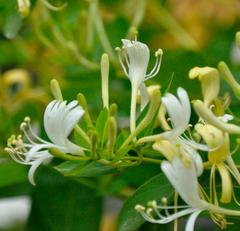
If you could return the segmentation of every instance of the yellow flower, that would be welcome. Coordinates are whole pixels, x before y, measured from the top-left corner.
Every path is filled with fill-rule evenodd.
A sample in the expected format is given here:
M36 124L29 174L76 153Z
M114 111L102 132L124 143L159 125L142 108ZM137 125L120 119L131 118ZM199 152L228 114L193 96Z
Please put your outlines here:
M218 70L214 68L210 67L193 67L189 72L189 78L192 79L198 77L201 82L202 93L204 101L204 103L208 106L212 103L213 99L214 101L218 96L220 88L220 82Z

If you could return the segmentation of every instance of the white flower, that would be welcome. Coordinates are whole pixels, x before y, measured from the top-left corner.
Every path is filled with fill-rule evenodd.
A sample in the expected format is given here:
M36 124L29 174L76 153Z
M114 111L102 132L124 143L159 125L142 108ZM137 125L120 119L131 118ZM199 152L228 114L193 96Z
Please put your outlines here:
M172 94L168 93L163 97L162 98L162 102L164 105L170 117L170 119L173 129L162 134L163 137L167 139L175 139L183 134L185 131L189 126L189 122L191 114L191 108L189 98L187 93L183 88L179 87L177 91L178 98Z
M193 162L189 159L185 159L184 161L179 157L175 157L171 163L167 161L163 161L161 165L162 170L172 185L187 205L185 206L168 206L166 201L162 201L162 205L157 205L155 201L151 203L152 211L139 211L146 220L153 223L164 224L171 222L178 218L186 215L191 214L187 222L185 230L188 231L193 231L195 222L198 215L204 210L208 209L208 203L201 199L199 194L199 190L196 169ZM177 209L182 209L172 214L169 213L169 208L170 210ZM158 218L153 217L154 212ZM161 210L165 212L162 215Z
M76 124L78 123L82 116L84 112L81 106L78 105L77 101L72 101L68 105L66 101L61 102L55 100L49 103L44 113L44 127L47 135L52 142L52 143L44 140L37 136L33 130L30 123L30 118L26 117L24 121L20 126L27 140L26 144L23 140L21 134L17 138L13 136L9 139L8 143L8 147L6 149L14 160L22 164L31 165L28 176L31 183L35 185L34 179L33 177L36 170L41 163L48 163L52 159L52 155L48 151L49 148L56 148L63 152L68 153L75 155L83 155L83 149L70 141L68 137Z
M141 101L141 111L146 106L149 100L147 89L144 83L144 81L153 77L157 75L161 65L162 51L161 49L155 52L156 60L155 66L149 74L146 74L148 66L150 55L149 49L147 45L138 41L131 41L126 39L122 39L123 45L123 49L117 48L119 56L120 63L122 67L124 72L129 79L131 83L132 90L131 95L130 123L130 129L132 134L135 130L136 124L136 110L137 96L138 90L140 91ZM122 59L122 55L124 56L127 67L125 65ZM124 51L123 54L121 54L121 51Z
M192 159L183 156L181 157L179 156L174 158L171 162L167 161L163 161L161 165L161 169L168 179L176 191L184 201L188 205L178 205L168 206L166 198L162 198L162 202L159 206L155 201L150 202L147 211L142 205L136 205L135 209L148 221L152 223L165 224L173 221L180 217L191 214L186 224L185 231L193 231L195 222L199 214L203 211L209 211L210 215L214 221L222 228L226 223L224 215L240 216L240 212L236 210L232 210L219 207L212 204L202 199L199 192L199 185L197 177L197 173L194 162ZM175 212L170 214L169 210Z
M166 109L169 116L170 116L170 120L172 125L172 129L161 134L156 136L159 136L159 138L168 140L174 145L179 147L179 151L190 156L194 159L198 173L198 175L201 175L203 171L203 167L201 158L196 149L208 150L208 146L196 143L193 139L188 138L184 133L189 127L189 122L191 114L191 108L189 98L187 92L183 88L179 87L177 91L178 98L172 94L168 93L162 98L162 102Z
M155 66L153 67L152 71L148 74L146 74L149 62L150 57L150 53L149 49L147 45L138 41L131 41L126 39L122 39L125 62L127 66L128 67L125 66L121 56L120 51L119 54L119 59L124 72L131 82L132 86L137 89L140 90L141 100L141 109L143 109L146 105L148 101L148 95L144 81L154 77L155 76L156 76L160 69L162 56L162 50L160 49L155 52L156 60ZM122 49L118 48L119 51L121 50Z

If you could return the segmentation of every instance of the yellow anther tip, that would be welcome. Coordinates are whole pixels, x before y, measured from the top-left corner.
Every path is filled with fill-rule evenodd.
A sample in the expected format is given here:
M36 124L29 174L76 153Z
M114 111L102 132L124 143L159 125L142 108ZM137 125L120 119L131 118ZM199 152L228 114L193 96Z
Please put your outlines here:
M157 208L157 203L154 199L153 201L149 201L148 204L148 206L153 208Z
M24 120L24 122L30 122L31 121L30 117L25 117Z
M155 53L155 56L159 56L163 55L163 51L160 47Z
M137 204L135 207L135 210L139 211L137 212L141 212L145 211L145 207L141 205Z
M167 198L165 197L164 196L161 200L162 204L167 204Z
M20 126L20 129L23 130L25 129L27 125L26 122L22 122Z

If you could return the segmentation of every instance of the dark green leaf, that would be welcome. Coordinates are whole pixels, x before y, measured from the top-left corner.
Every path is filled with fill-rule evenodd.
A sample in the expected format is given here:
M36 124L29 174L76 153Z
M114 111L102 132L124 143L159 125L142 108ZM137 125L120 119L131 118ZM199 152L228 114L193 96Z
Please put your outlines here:
M96 129L99 135L99 137L102 144L104 142L103 137L104 139L104 132L107 120L108 120L108 112L107 108L104 108L100 113L96 121Z
M63 163L55 167L55 168L66 176L71 176L76 177L74 176L81 177L96 177L100 175L108 174L113 173L117 171L117 169L109 165L105 165L98 162L92 162L88 164L87 165L85 161L85 164L77 161L67 161Z
M140 187L125 203L120 213L118 226L117 229L119 231L135 231L138 227L144 223L144 219L142 217L134 208L136 204L139 204L146 205L148 201L154 200L159 201L160 201L162 197L171 197L174 191L172 187L165 176L166 175L160 174L152 178Z
M52 231L60 230L69 231L80 231L84 230L93 231L99 230L99 226L101 215L101 199L96 196L96 192L74 181L65 178L56 172L48 170L45 168L41 168L40 174L37 174L36 181L38 185L34 188L32 209L27 230L34 231L41 231L45 230Z

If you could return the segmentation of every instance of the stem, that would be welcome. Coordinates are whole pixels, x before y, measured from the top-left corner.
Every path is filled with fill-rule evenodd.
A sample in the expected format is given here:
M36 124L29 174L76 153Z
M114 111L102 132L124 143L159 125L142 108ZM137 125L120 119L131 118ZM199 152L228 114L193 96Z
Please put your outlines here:
M207 203L208 205L208 209L212 211L213 212L222 214L226 215L235 216L240 216L240 211L228 209L215 206L215 205Z
M110 42L106 33L102 19L100 13L99 14L98 0L92 0L90 4L91 4L90 9L91 9L91 13L95 24L96 30L98 34L99 38L105 52L109 54L110 59L117 63L117 58L114 52Z
M131 156L127 157L120 158L122 159L120 160L139 160L145 162L153 163L157 164L161 164L162 161L160 160L150 158L146 157L136 157Z
M84 131L85 130L81 130L83 129L77 125L74 127L74 131L78 133L89 145L91 144L91 140L90 139Z
M146 6L146 0L139 0L139 1L136 7L137 8L129 29L126 37L129 38L131 37L133 29L137 30L141 23L144 17Z
M89 60L80 53L75 43L74 43L70 41L66 45L69 51L73 54L80 64L84 66L89 69L95 70L99 69L99 65Z
M125 148L133 139L140 132L145 128L147 127L149 123L153 120L155 114L159 108L160 100L160 93L157 89L155 92L154 90L152 97L149 108L147 114L143 119L138 125L136 129L135 129L133 133L131 133L121 146L118 151L118 153L122 153L120 152L125 149ZM137 145L139 144L137 141Z
M84 157L69 155L55 148L50 148L49 151L53 156L66 160L71 160L82 161L86 161L91 160L91 157Z
M131 99L130 115L130 130L132 135L135 130L136 128L136 107L137 91L137 87L133 84L132 83Z

